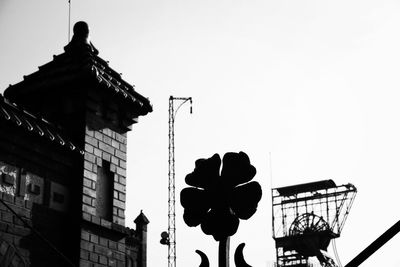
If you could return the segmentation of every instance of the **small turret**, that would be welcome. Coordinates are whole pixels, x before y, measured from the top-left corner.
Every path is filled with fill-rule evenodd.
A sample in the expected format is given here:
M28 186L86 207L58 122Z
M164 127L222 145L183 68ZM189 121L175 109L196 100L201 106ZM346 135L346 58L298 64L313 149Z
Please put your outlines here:
M138 216L134 221L136 225L136 231L138 236L141 241L141 245L139 251L139 260L138 260L142 267L146 267L147 257L147 226L149 223L149 221L142 211L141 212Z

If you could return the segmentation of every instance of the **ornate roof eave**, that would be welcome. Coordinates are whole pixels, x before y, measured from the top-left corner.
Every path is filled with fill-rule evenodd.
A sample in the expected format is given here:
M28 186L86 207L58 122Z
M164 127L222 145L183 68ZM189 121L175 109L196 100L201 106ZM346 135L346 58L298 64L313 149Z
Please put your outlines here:
M137 109L135 113L142 116L147 114L153 110L152 106L149 100L135 91L133 86L118 77L113 77L116 72L107 66L105 66L99 61L99 57L88 59L80 62L76 62L67 66L61 64L57 64L58 59L65 58L64 54L55 57L53 61L41 66L37 72L24 76L24 80L14 85L10 85L6 90L5 95L12 100L16 99L23 93L24 95L39 94L50 88L53 90L56 88L62 92L62 90L81 90L86 84L97 88L106 90L133 108ZM81 83L85 80L85 84Z
M7 122L16 127L27 133L40 138L49 142L60 146L69 150L83 155L84 151L82 150L67 138L65 134L59 129L54 125L45 119L34 115L29 112L28 111L9 101L0 94L0 122L2 121Z
M93 83L98 86L113 93L114 95L130 105L137 108L137 114L142 116L147 114L153 111L152 105L149 100L140 94L135 91L133 85L128 85L125 81L116 79L104 70L100 68L97 64L93 64L89 67L91 76L88 80L88 82Z

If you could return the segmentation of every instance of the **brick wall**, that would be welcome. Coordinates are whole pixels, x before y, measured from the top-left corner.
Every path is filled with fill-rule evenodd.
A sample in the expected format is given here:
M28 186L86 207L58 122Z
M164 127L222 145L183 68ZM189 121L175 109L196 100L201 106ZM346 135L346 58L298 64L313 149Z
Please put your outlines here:
M115 266L146 267L146 252L143 248L147 237L140 224L136 231L125 227L126 176L126 154L127 142L126 133L120 133L110 129L105 116L99 115L99 110L105 109L92 103L92 108L87 113L84 150L85 149L82 192L82 217L84 221L81 231L81 239L80 266Z
M92 217L98 217L93 220L107 221L106 223L110 222L124 226L125 224L125 202L126 194L125 190L126 184L126 135L119 134L107 128L95 131L91 130L87 128L85 138L85 153L84 164L82 209L84 218L93 221ZM112 181L113 190L112 199L112 220L107 220L98 216L97 212L96 199L103 197L97 194L96 186L98 181L98 170L102 167L104 162L108 163Z
M0 133L0 201L3 201L24 218L30 226L41 235L76 266L115 266L146 267L147 223L142 221L137 222L136 230L125 227L126 171L126 134L121 134L107 128L95 129L91 126L85 127L85 154L72 153L22 134L18 129L3 127ZM13 260L31 266L72 266L51 247L27 227L0 202L0 267ZM103 218L97 214L97 196L98 170L107 165L112 178L112 214L111 218Z
M82 230L81 235L81 262L80 266L85 267L94 266L121 266L125 267L125 253L126 249L125 244L125 240L115 241L108 239L110 238L103 237L104 233L98 234L84 230Z
M76 227L70 217L69 195L69 191L66 186L53 182L47 178L41 177L24 170L23 168L0 161L0 266L6 266L14 261L19 263L12 266L55 266L70 266L69 261L74 261L74 250L70 246L74 241L74 232L76 232ZM61 252L68 260L64 260L60 255Z
M13 261L19 262L17 266L25 266L21 263L30 263L30 253L29 249L20 246L21 240L31 235L31 232L29 228L25 227L21 221L7 209L5 205L1 202L0 207L0 266L6 266ZM25 200L17 199L12 195L5 193L0 193L0 200L5 202L10 207L20 216L26 220L30 220L31 214L32 203Z
M81 202L72 197L81 193L78 173L83 156L78 153L74 153L33 134L20 127L16 127L6 123L0 123L0 259L0 266L5 266L15 260L19 262L16 266L23 266L22 261L27 266L72 266L67 262L79 263L79 247L71 245L79 243L80 231L80 218L76 215ZM26 221L27 225L22 222L19 216ZM60 256L60 252L65 256L67 260Z

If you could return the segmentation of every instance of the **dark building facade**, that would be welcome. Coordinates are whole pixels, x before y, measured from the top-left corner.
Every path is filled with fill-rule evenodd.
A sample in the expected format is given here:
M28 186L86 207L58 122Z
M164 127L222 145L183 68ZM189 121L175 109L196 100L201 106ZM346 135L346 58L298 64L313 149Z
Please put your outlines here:
M54 57L52 61L40 67L38 71L24 77L23 81L6 89L4 96L0 95L0 266L121 266L146 267L147 226L149 222L143 212L135 219L136 229L125 228L126 166L127 133L138 119L152 111L152 107L148 99L142 96L102 59L98 55L97 49L87 41L89 26L81 21L74 26L74 36L69 44L64 48L65 52Z

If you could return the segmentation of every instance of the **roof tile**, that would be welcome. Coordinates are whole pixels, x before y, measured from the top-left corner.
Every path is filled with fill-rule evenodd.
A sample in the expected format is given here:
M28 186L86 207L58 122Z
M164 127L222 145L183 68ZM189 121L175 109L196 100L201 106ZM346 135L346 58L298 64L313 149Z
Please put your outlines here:
M26 110L9 101L0 94L0 122L5 121L10 123L20 128L30 134L35 135L39 137L44 138L51 142L66 148L67 149L79 153L83 155L85 153L72 143L56 126L50 123L43 118L40 118L33 115Z

